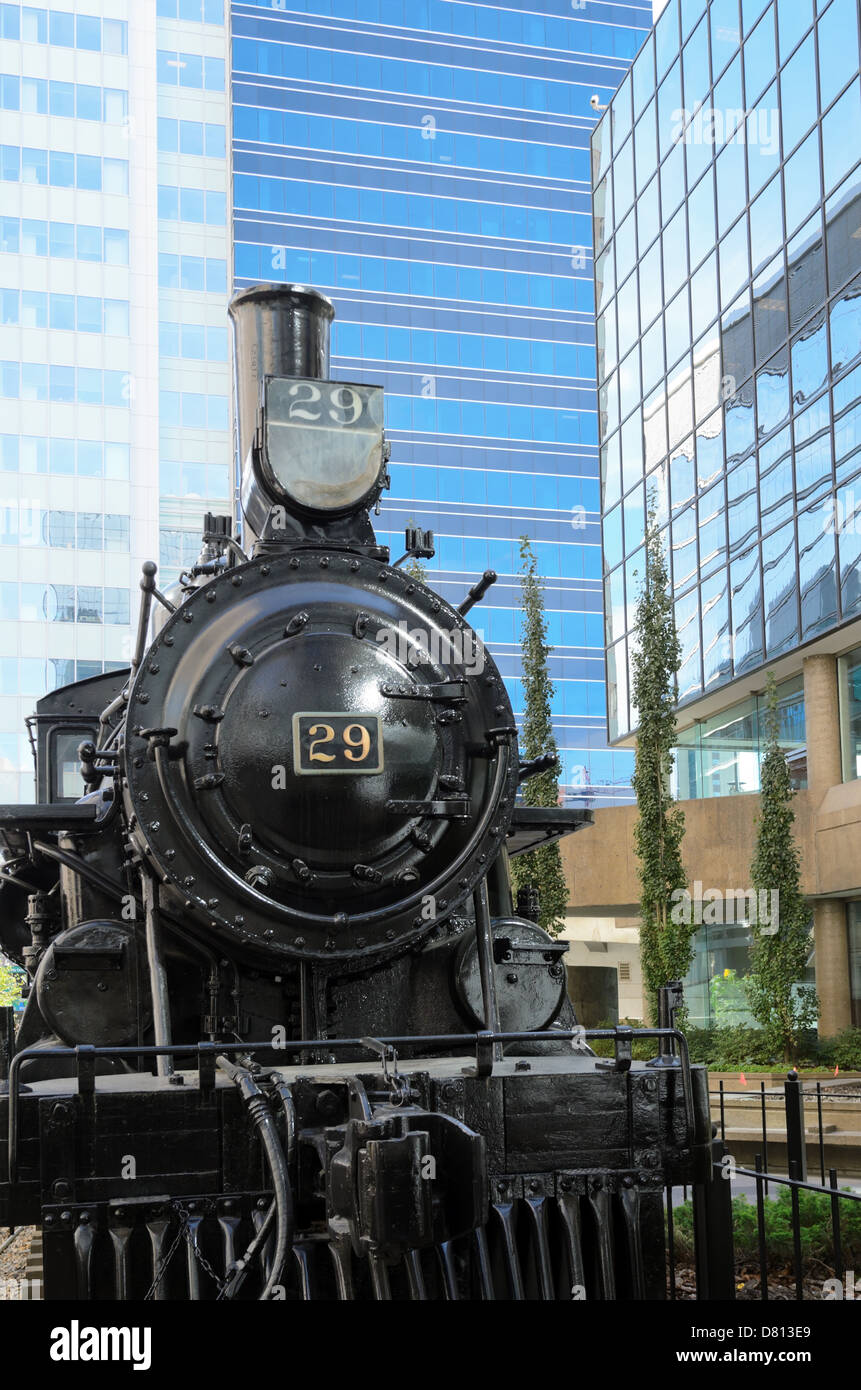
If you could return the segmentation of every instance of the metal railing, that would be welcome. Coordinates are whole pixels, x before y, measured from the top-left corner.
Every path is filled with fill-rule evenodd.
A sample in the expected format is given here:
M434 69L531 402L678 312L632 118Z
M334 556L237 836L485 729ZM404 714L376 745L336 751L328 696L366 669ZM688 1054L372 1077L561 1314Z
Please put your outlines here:
M719 1078L717 1092L710 1092L710 1097L718 1096L719 1136L725 1142L727 1135L726 1102L737 1098L749 1102L758 1097L759 1125L761 1136L761 1152L764 1168L768 1169L769 1135L769 1120L776 1121L779 1128L784 1131L785 1093L760 1079L758 1090L748 1082L744 1089L729 1089L724 1080ZM858 1146L861 1150L861 1083L850 1084L842 1087L839 1091L824 1090L821 1080L804 1086L803 1098L815 1097L816 1113L816 1128L815 1141L817 1149L821 1184L825 1185L827 1168L826 1157L826 1115L829 1106L858 1106ZM786 1143L785 1135L773 1136L772 1142ZM815 1092L808 1088L815 1083ZM768 1178L765 1189L768 1195Z
M758 1111L762 1138L752 1168L737 1164L727 1146L726 1097L741 1095L750 1100L756 1091L728 1091L721 1080L718 1093L719 1127L714 1125L712 1182L692 1192L696 1299L735 1299L737 1284L733 1197L733 1182L739 1178L753 1181L756 1212L756 1257L759 1273L758 1300L768 1301L770 1267L775 1253L769 1249L768 1204L774 1200L769 1187L789 1192L789 1229L792 1248L789 1256L796 1300L805 1300L805 1255L800 1193L811 1191L827 1201L830 1230L830 1260L816 1259L840 1284L846 1274L844 1255L844 1223L853 1203L861 1203L861 1192L841 1188L836 1167L826 1167L823 1107L830 1099L817 1081L815 1092L805 1093L799 1074L790 1071L780 1092L760 1084ZM668 1292L671 1299L678 1297L677 1221L673 1208L674 1189L668 1188L665 1196L668 1244ZM805 1095L815 1096L817 1123L813 1143L817 1149L820 1182L809 1182L807 1170L808 1139L804 1105ZM773 1152L777 1142L786 1149L786 1173L773 1170L768 1164L769 1142ZM779 1120L781 1132L779 1141L773 1132L769 1140L768 1119ZM850 1105L861 1098L850 1092L832 1098Z

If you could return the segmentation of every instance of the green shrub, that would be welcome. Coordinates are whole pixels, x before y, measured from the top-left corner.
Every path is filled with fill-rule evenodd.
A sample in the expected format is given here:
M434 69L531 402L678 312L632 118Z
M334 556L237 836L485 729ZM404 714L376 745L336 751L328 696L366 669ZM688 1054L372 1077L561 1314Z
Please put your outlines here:
M805 1262L817 1260L833 1269L834 1263L833 1233L830 1206L830 1194L801 1190L798 1194L802 1257ZM764 1201L764 1214L768 1266L784 1266L793 1259L791 1190L782 1186L777 1196ZM757 1211L755 1203L740 1195L732 1200L734 1257L740 1263L759 1262ZM861 1256L861 1202L841 1202L840 1223L843 1261L846 1268L858 1267ZM694 1258L692 1202L688 1201L673 1209L676 1259L683 1261Z
M687 1028L686 1033L691 1061L705 1065L714 1071L735 1071L770 1067L779 1072L784 1071L786 1064L776 1052L765 1031L740 1024L710 1028ZM843 1071L861 1070L861 1028L851 1027L830 1038L818 1039L815 1032L809 1031L800 1035L798 1065L802 1067L817 1067L833 1071L836 1065ZM659 1051L656 1038L636 1041L633 1048L634 1060L650 1060ZM591 1045L598 1056L607 1057L615 1055L612 1040L594 1040ZM635 1028L644 1026L639 1020L624 1019L619 1021ZM614 1026L612 1019L599 1025L608 1028Z
M733 1071L747 1068L771 1066L781 1072L786 1064L775 1052L764 1031L741 1024L708 1029L689 1028L686 1033L692 1061L704 1064L714 1071ZM841 1071L861 1070L861 1028L848 1028L832 1038L817 1039L816 1034L809 1031L802 1034L799 1043L798 1064L804 1067L819 1067L831 1070L838 1065Z
M635 1040L632 1049L632 1055L635 1061L648 1061L654 1058L658 1052L658 1040L653 1038ZM593 1039L587 1040L595 1053L601 1057L613 1057L615 1053L615 1047L612 1039ZM618 1021L620 1026L626 1026L636 1029L640 1029L646 1026L641 1020L623 1018ZM600 1021L597 1026L603 1029L617 1026L615 1019L606 1019Z
M715 1070L735 1070L756 1065L767 1066L773 1063L778 1064L762 1031L743 1024L734 1024L711 1029L687 1029L687 1037L692 1061L702 1063Z
M818 1064L832 1069L837 1065L841 1071L850 1070L861 1070L861 1027L848 1027L832 1037L820 1040L816 1050Z

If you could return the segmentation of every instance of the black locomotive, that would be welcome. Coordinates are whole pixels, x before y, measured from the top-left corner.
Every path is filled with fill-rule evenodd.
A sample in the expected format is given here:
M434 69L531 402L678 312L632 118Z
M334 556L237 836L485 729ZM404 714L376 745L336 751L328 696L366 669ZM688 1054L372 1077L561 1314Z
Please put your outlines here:
M130 670L70 685L42 699L32 720L39 802L0 808L0 943L29 972L29 996L17 1037L5 1010L0 1101L0 1222L42 1226L46 1296L97 1299L628 1298L665 1296L663 1189L707 1171L709 1132L704 1074L688 1065L683 1038L664 1029L658 1066L631 1064L631 1030L614 1029L615 1058L594 1057L567 1001L561 945L512 907L508 857L591 822L588 812L518 806L518 785L548 762L520 763L514 717L502 678L465 616L496 577L489 571L454 609L403 563L431 552L432 536L414 527L397 564L375 538L370 516L388 482L381 388L328 379L329 300L302 286L255 286L232 299L244 552L229 518L208 516L199 560L167 594L157 589L155 565L144 565L137 644Z

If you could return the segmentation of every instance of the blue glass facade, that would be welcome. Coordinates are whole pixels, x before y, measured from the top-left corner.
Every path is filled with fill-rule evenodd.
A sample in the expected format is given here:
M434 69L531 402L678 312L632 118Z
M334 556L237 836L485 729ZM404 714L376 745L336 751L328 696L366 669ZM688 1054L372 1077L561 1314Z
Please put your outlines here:
M634 610L642 578L644 510L653 492L670 562L682 658L679 682L682 708L861 616L861 176L858 4L851 0L670 0L593 137L599 398L610 737L622 738L637 724L628 689Z
M569 0L534 0L527 13L495 5L422 0L273 0L272 4L234 4L232 14L235 286L261 281L308 282L333 297L338 311L333 333L333 375L385 386L392 483L380 522L379 538L401 554L404 526L411 521L436 531L437 555L428 565L432 583L455 603L486 567L501 577L474 617L504 672L520 713L518 537L530 535L547 585L555 723L566 793L600 804L629 794L630 753L607 751L606 736L589 159L593 93L606 104L652 23L649 4L570 5Z

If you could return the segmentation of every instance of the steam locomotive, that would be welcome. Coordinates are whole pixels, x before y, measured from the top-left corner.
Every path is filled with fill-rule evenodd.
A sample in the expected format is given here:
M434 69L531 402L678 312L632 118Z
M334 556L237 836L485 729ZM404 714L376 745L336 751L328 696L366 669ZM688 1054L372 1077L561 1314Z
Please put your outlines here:
M381 388L329 379L330 300L308 287L258 285L232 298L243 550L230 517L207 516L199 559L167 593L158 589L156 565L144 564L136 645L130 669L67 685L41 700L31 721L38 803L0 807L0 943L30 979L18 1034L6 1009L0 1041L0 1222L42 1226L46 1298L194 1300L664 1298L664 1190L709 1168L706 1081L668 1021L658 1033L656 1065L631 1063L631 1029L609 1029L615 1056L596 1058L567 998L561 944L536 925L534 905L512 903L509 858L590 824L590 812L519 805L517 788L553 760L520 761L510 698L492 658L465 617L497 576L487 571L455 608L432 590L409 561L432 554L432 534L408 527L404 556L392 564L370 521L389 480Z

